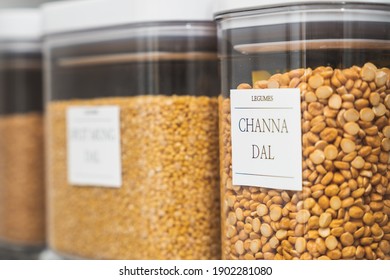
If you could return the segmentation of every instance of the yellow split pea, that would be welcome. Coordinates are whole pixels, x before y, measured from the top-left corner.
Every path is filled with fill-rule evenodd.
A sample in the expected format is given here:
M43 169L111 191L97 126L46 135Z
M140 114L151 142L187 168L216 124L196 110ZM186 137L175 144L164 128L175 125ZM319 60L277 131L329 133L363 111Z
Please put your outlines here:
M177 96L138 96L125 98L106 98L83 101L79 100L51 102L48 108L48 128L49 218L49 241L52 248L60 253L85 258L114 259L216 259L220 258L219 196L217 99L207 97ZM119 188L83 187L68 185L67 178L66 109L72 106L98 106L100 105L118 105L121 111L121 149L123 185Z
M16 246L43 247L45 243L45 199L44 176L44 152L43 117L41 113L30 112L30 113L9 115L0 117L0 242Z
M255 81L252 86L248 84L239 84L237 89L288 88L299 88L301 92L302 162L303 188L301 192L277 190L247 186L232 185L231 125L230 98L220 98L221 179L223 218L222 253L223 259L390 259L390 173L389 169L390 157L390 71L387 67L379 69L371 63L367 63L361 67L355 66L345 69L337 69L321 66L315 69L296 69L286 73L270 76L267 80ZM252 230L248 231L248 224L252 224ZM236 213L240 213L240 220L237 219Z

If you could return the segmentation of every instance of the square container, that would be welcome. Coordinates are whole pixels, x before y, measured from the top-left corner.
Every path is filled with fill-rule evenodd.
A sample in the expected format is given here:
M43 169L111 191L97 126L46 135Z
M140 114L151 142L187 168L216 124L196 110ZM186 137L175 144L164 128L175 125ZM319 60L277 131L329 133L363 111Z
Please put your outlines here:
M31 258L43 248L45 243L45 205L44 174L43 119L42 104L43 106L41 40L41 19L39 11L34 9L14 9L0 11L0 246L6 249L8 258Z
M390 119L390 1L260 1L219 1L216 17L219 37L219 52L222 62L222 94L220 98L220 121L222 232L222 258L230 259L390 259L390 187L389 183Z
M49 243L51 248L62 255L80 258L105 259L215 259L220 258L218 128L218 104L217 97L219 93L216 28L212 18L211 1L206 0L187 3L172 0L164 1L76 1L43 5L45 37L44 47L47 78L46 82L47 100L47 124Z

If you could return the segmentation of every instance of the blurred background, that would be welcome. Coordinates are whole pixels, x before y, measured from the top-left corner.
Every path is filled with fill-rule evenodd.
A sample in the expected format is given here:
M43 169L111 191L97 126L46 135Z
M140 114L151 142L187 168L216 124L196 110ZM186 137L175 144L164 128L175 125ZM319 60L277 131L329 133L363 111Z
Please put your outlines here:
M12 259L35 259L39 258L46 259L57 259L57 256L52 253L48 251L43 252L40 256L37 254L24 254L23 252L13 251L9 251L5 249L0 249L0 260L5 259L9 260ZM13 8L34 8L38 7L42 4L48 2L53 2L59 0L0 0L0 10L4 9Z
M0 9L5 8L24 7L37 7L41 4L46 2L50 2L59 1L57 0L0 0Z

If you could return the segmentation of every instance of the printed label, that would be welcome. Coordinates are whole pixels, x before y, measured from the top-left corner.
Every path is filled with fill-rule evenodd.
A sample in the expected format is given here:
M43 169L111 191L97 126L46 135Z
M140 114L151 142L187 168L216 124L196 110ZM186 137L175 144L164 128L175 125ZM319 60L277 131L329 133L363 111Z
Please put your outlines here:
M120 109L116 106L99 106L95 107L70 107L67 111L67 145L68 167L68 181L70 185L112 187L118 187L122 186L121 165L120 132Z
M302 190L302 163L300 93L299 89L246 89L242 90L231 90L231 120L233 185L239 185L290 190Z

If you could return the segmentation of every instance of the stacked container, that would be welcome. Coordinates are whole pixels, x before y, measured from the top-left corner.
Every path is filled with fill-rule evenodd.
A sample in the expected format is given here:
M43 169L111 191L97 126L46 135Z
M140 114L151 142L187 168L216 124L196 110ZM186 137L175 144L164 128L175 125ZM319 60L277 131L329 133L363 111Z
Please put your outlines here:
M0 247L7 251L7 258L32 258L34 254L41 250L45 243L44 190L44 181L43 166L44 156L43 152L42 77L40 39L41 35L40 16L37 10L23 9L5 10L0 12Z
M222 62L222 95L220 101L221 176L222 214L222 255L224 259L390 259L390 173L389 169L390 133L390 2L384 0L362 1L283 1L242 1L224 0L219 2L217 17L219 40L219 52Z
M163 1L99 1L62 2L43 5L45 36L44 49L46 65L47 117L48 218L49 226L48 233L50 247L61 255L79 258L119 259L216 259L220 257L218 142L218 97L219 91L216 35L210 0L187 2L175 0Z

